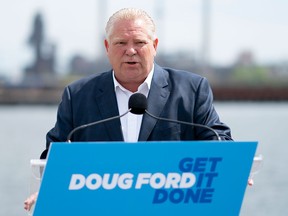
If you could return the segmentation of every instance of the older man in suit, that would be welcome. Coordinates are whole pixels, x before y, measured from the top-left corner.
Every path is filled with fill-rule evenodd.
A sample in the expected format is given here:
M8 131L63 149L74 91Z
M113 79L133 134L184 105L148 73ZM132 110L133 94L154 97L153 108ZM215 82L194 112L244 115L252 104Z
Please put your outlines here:
M154 22L146 12L136 9L122 9L110 17L106 27L106 34L105 45L108 57L112 66L112 70L81 79L66 87L63 94L61 103L59 104L56 124L47 134L47 148L40 157L45 159L50 142L66 141L69 133L78 126L112 117L125 113L128 109L128 100L133 93L138 92L148 97L148 112L159 117L188 122L207 126L218 132L222 140L232 140L229 127L222 123L212 104L213 98L210 87L206 79L193 73L169 68L163 68L154 63L158 42L156 35ZM73 141L123 141L130 142L164 140L212 140L217 138L212 130L164 121L160 121L146 114L138 115L130 113L120 118L80 130L74 133L71 139ZM26 199L23 207L29 211L37 197L37 192Z
M199 124L208 126L217 131L223 140L232 140L229 127L222 123L212 104L213 98L210 87L206 79L194 73L161 67L154 62L158 44L158 39L156 35L154 22L147 13L141 10L129 8L120 10L111 16L106 27L106 38L104 43L109 60L112 66L112 70L81 79L66 87L58 110L56 126L47 133L47 149L50 142L65 141L70 131L81 125L119 115L128 110L128 100L133 93L139 92L148 97L148 111L156 116ZM195 127L157 120L147 115L136 115L129 113L121 118L86 128L73 134L72 141L124 141L128 142L162 140L212 140L216 138L214 132L199 127Z

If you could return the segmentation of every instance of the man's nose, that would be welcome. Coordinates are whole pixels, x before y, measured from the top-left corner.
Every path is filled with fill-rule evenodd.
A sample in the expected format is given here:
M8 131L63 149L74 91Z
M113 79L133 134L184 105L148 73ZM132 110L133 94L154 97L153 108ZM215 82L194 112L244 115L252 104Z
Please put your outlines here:
M132 56L136 54L137 52L137 50L133 47L135 46L128 46L126 50L126 54L129 56Z

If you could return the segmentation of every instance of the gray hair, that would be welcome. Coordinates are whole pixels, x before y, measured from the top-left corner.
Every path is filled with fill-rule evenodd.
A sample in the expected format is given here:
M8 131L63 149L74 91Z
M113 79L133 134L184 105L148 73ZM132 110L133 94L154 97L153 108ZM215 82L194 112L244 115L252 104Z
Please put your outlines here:
M156 38L156 29L155 24L153 20L144 10L133 8L124 8L114 13L109 19L106 25L105 32L106 30L106 39L109 40L113 30L113 28L116 22L120 20L130 20L141 19L146 22L147 28L147 29L152 40L155 40Z

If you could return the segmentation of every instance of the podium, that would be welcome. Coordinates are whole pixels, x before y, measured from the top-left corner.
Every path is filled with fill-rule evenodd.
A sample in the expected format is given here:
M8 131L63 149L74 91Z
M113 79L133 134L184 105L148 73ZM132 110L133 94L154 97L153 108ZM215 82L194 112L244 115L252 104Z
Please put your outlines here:
M168 142L140 142L134 143L112 142L98 142L52 143L48 154L47 161L33 216L92 215L108 216L121 215L129 216L164 215L199 215L203 216L218 215L228 216L239 215L255 153L257 146L257 142L209 141L176 141Z

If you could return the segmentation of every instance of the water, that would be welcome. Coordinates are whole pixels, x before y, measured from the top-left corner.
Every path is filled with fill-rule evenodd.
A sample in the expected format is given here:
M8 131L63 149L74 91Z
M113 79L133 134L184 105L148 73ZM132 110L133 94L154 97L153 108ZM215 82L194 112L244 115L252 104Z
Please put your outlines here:
M281 216L288 215L287 201L288 187L288 175L287 171L288 157L287 127L288 117L288 103L224 103L216 102L215 106L223 122L227 123L232 129L232 134L235 140L240 141L259 141L257 154L262 154L264 158L263 167L261 171L254 177L255 185L247 188L241 211L241 216L269 216L274 215ZM56 117L56 106L0 106L0 136L1 140L0 147L0 201L1 205L0 212L0 216L28 216L23 207L23 202L29 193L30 175L30 159L37 158L45 147L45 134L54 124Z

